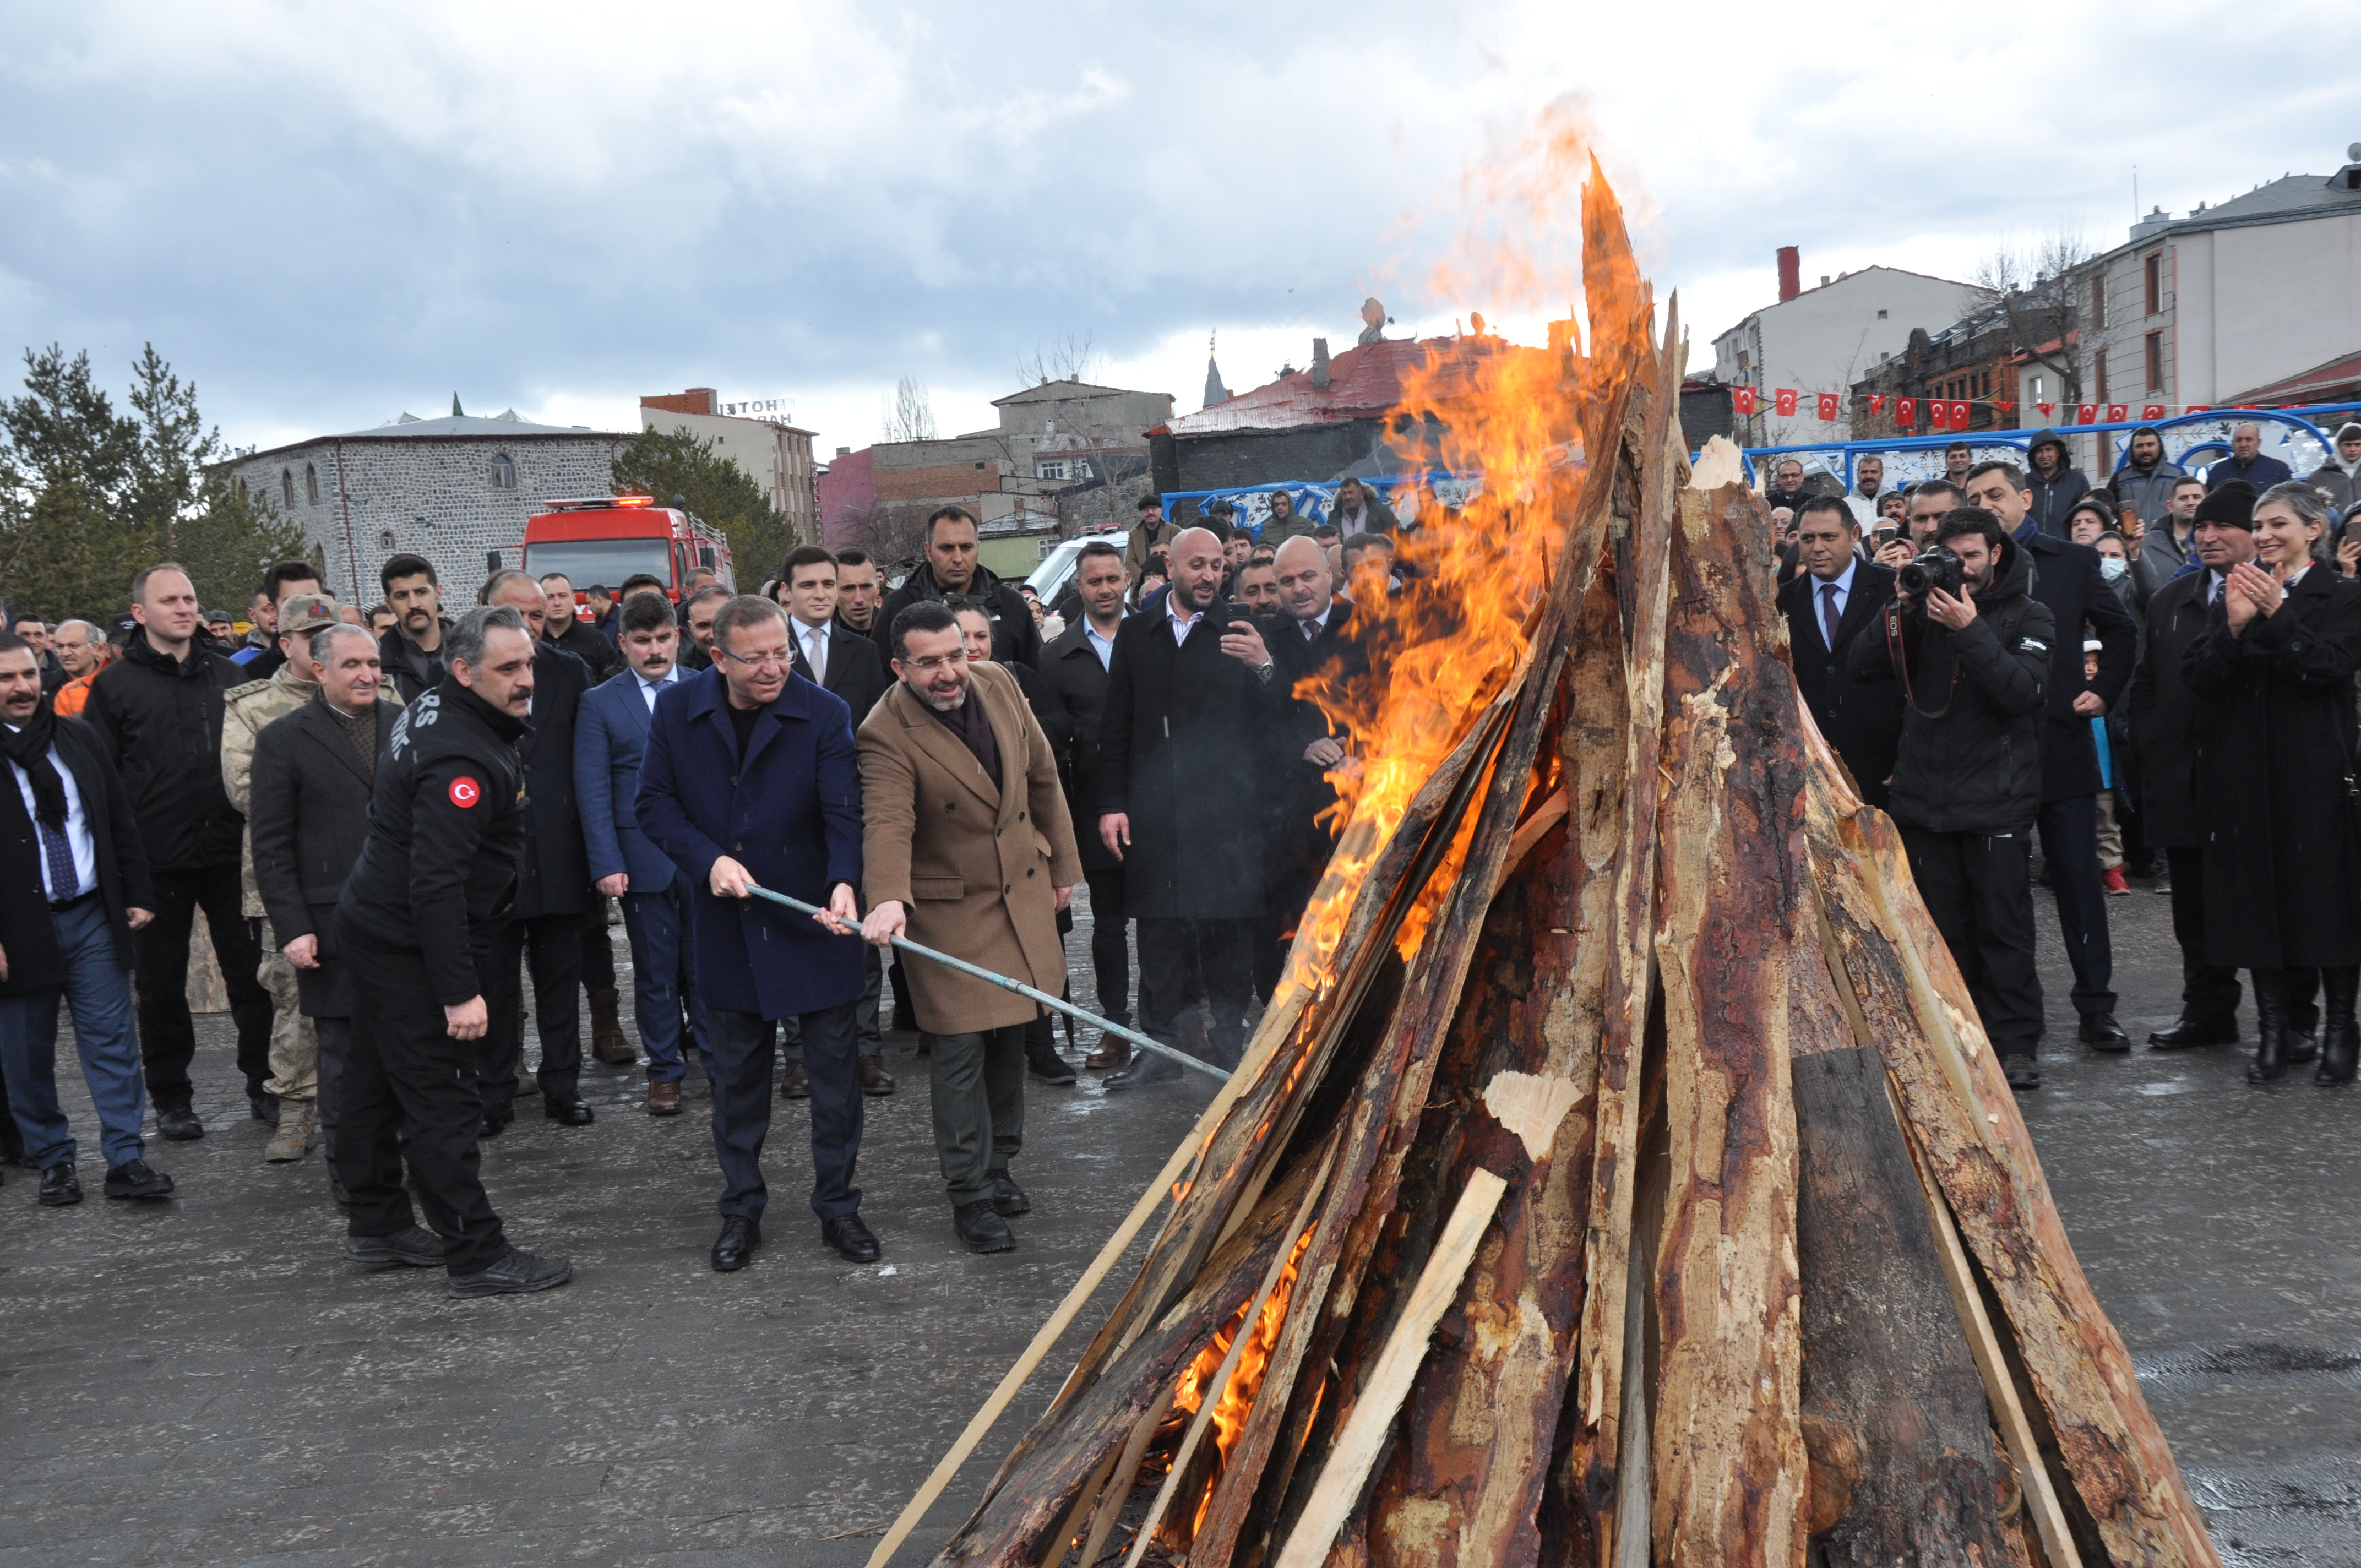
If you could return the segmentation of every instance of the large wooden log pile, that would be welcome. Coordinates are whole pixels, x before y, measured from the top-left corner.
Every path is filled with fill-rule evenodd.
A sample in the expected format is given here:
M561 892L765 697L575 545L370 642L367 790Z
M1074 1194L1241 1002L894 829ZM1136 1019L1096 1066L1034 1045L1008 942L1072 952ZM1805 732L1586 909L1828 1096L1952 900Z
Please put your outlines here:
M1649 1564L2215 1564L2216 1557L2114 1332L2077 1266L2015 1102L1884 817L1864 806L1799 705L1772 594L1767 515L1719 442L1692 473L1675 416L1682 362L1675 305L1661 341L1612 197L1594 172L1585 201L1590 354L1567 359L1565 417L1587 460L1532 481L1521 505L1554 544L1515 660L1464 691L1450 748L1380 839L1356 817L1323 893L1333 946L1275 999L1243 1063L1171 1166L1170 1210L1133 1281L937 1562L1027 1568L1186 1561L1193 1568L1645 1568ZM1098 1278L1093 1273L1037 1345L1037 1358ZM1166 1194L1145 1198L1118 1250Z

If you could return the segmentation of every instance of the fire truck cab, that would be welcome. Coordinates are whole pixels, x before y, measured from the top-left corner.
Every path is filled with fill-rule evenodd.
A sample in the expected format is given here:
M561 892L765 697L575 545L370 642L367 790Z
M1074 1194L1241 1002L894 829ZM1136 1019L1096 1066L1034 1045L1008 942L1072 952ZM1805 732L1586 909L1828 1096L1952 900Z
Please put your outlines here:
M693 572L700 567L712 569L724 587L735 587L730 547L723 533L677 510L656 506L652 496L625 496L556 500L527 520L522 545L522 570L536 578L562 572L574 586L577 616L588 619L587 589L595 583L616 592L626 578L643 572L662 581L668 598L677 604Z

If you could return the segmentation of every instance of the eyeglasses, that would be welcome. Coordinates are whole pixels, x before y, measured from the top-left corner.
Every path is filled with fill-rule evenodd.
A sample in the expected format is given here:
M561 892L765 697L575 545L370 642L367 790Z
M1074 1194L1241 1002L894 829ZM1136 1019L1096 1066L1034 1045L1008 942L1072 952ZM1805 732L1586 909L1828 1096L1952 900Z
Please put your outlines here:
M717 644L712 651L731 661L747 668L759 670L788 667L792 663L792 654L786 652L761 653L750 656L738 654Z
M934 656L905 662L908 668L921 674L928 674L949 666L962 666L968 662L966 653L962 651L948 655Z

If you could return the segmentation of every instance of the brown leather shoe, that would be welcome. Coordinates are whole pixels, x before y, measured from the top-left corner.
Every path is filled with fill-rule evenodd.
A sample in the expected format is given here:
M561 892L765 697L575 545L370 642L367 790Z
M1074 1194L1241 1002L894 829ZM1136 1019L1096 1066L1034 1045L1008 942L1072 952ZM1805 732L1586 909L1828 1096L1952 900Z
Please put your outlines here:
M682 1098L680 1083L677 1080L652 1081L649 1086L647 1099L647 1111L651 1116L673 1116L682 1113Z
M592 1053L598 1061L611 1065L627 1065L636 1062L638 1055L636 1048L625 1034L620 1023L618 991L611 989L588 991Z
M1129 1063L1134 1049L1129 1043L1116 1036L1103 1035L1098 1047L1085 1058L1084 1066L1092 1070L1104 1070L1121 1069Z
M791 1058L785 1063L781 1077L780 1095L783 1100L807 1100L811 1098L811 1091L806 1064L799 1058Z

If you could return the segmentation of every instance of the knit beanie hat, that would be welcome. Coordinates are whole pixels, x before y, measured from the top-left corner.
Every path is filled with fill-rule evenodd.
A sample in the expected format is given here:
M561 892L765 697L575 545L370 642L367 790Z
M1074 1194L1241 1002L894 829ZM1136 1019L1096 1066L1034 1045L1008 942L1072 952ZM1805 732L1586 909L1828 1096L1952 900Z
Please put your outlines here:
M2200 504L2194 515L2193 522L2213 521L2252 532L2254 512L2258 495L2254 486L2243 480L2229 480L2211 491Z

